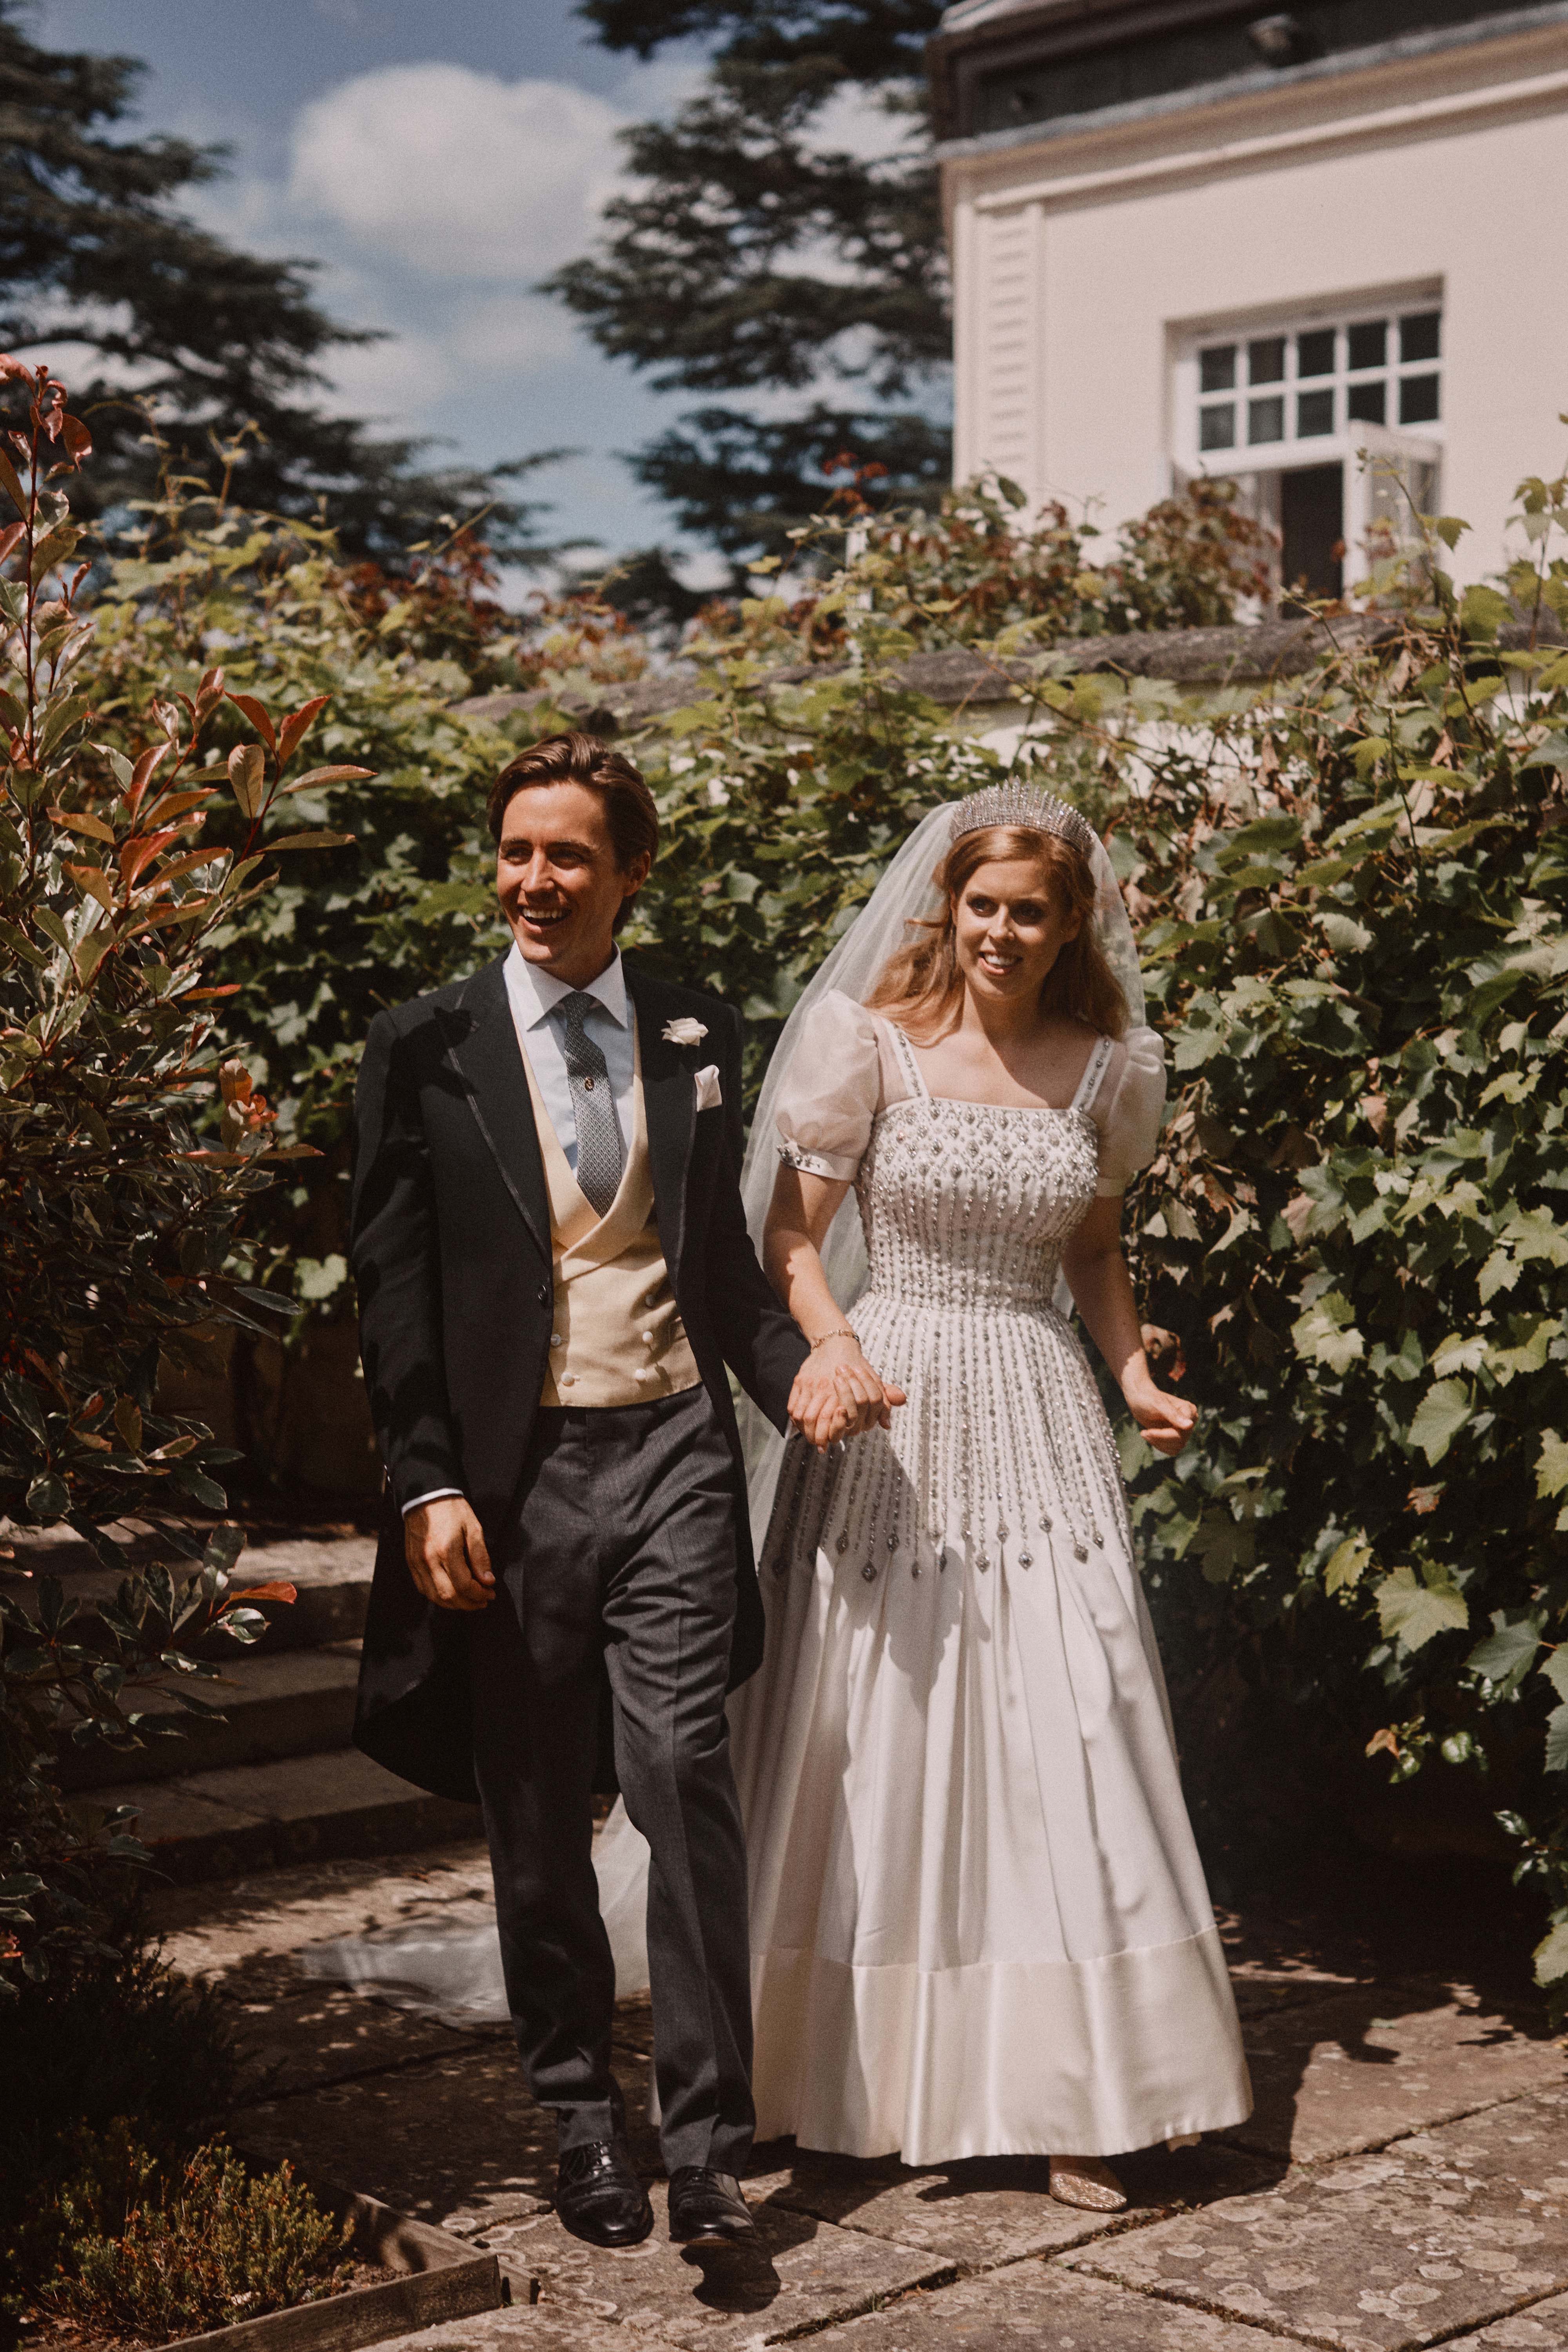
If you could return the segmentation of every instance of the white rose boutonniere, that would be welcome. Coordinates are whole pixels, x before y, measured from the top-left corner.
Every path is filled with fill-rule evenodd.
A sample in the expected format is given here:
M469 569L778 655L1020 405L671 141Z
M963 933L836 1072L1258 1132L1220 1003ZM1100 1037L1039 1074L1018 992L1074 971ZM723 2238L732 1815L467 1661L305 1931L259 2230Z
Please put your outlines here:
M695 1046L709 1034L706 1025L691 1016L682 1016L671 1020L663 1027L662 1035L664 1040L679 1046Z

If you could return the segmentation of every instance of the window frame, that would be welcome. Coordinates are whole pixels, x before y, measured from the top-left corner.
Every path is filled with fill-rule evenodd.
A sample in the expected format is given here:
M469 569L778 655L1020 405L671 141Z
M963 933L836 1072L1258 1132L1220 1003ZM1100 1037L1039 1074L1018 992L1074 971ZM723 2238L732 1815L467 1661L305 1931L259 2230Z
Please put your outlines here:
M1443 404L1445 287L1429 281L1288 306L1284 304L1173 324L1168 328L1171 461L1177 476L1271 473L1342 460L1350 472L1369 435L1408 432L1426 443L1444 442ZM1404 361L1400 321L1433 312L1438 315L1436 358ZM1349 368L1350 330L1385 321L1384 359L1381 368ZM1299 338L1327 331L1334 334L1332 375L1299 376ZM1401 421L1400 385L1436 377L1438 416ZM1250 385L1249 346L1286 340L1285 378ZM1200 390L1201 353L1234 345L1233 387L1203 394ZM1250 408L1277 401L1284 402L1281 437L1255 443L1247 437ZM1332 431L1300 433L1300 400L1332 392ZM1348 413L1351 392L1382 383L1384 388L1384 419L1352 418ZM1229 402L1235 436L1229 444L1204 446L1201 415L1222 409Z

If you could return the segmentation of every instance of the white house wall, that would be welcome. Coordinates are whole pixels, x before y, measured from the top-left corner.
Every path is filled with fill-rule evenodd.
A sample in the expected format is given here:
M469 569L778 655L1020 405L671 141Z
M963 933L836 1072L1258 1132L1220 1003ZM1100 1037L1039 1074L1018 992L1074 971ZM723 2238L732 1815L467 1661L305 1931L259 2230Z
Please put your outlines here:
M1173 352L1192 331L1246 333L1252 320L1401 289L1443 304L1441 505L1475 526L1458 561L1470 576L1498 565L1518 479L1563 464L1568 431L1556 421L1568 405L1568 26L1562 26L1218 107L1006 146L951 151L945 167L957 293L957 478L990 465L1019 480L1033 500L1091 501L1110 528L1169 493L1182 437L1171 408ZM1240 451L1204 461L1217 474L1248 464Z

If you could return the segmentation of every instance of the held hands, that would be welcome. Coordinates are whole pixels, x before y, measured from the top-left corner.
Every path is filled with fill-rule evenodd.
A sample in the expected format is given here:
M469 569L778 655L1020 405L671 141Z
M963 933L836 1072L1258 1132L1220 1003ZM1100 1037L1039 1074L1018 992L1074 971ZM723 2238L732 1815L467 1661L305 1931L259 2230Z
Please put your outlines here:
M495 1596L494 1578L479 1521L469 1504L462 1496L447 1496L409 1510L404 1520L405 1557L411 1576L419 1592L438 1608L474 1612L486 1607Z
M884 1382L865 1359L857 1341L847 1333L826 1339L814 1351L797 1373L788 1401L788 1416L819 1453L844 1437L890 1426L891 1410L907 1402L904 1391Z
M1141 1376L1131 1376L1123 1385L1123 1395L1145 1441L1155 1452L1173 1457L1179 1454L1196 1424L1197 1409L1191 1402L1159 1389L1145 1368Z

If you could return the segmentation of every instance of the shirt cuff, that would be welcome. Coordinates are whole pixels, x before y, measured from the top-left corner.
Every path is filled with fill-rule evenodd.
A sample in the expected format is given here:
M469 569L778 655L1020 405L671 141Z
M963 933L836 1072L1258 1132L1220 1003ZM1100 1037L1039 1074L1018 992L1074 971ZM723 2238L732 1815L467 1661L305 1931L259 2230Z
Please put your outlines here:
M416 1496L401 1506L402 1516L405 1517L414 1510L433 1500L449 1496L461 1496L462 1489L446 1487L428 1491Z

